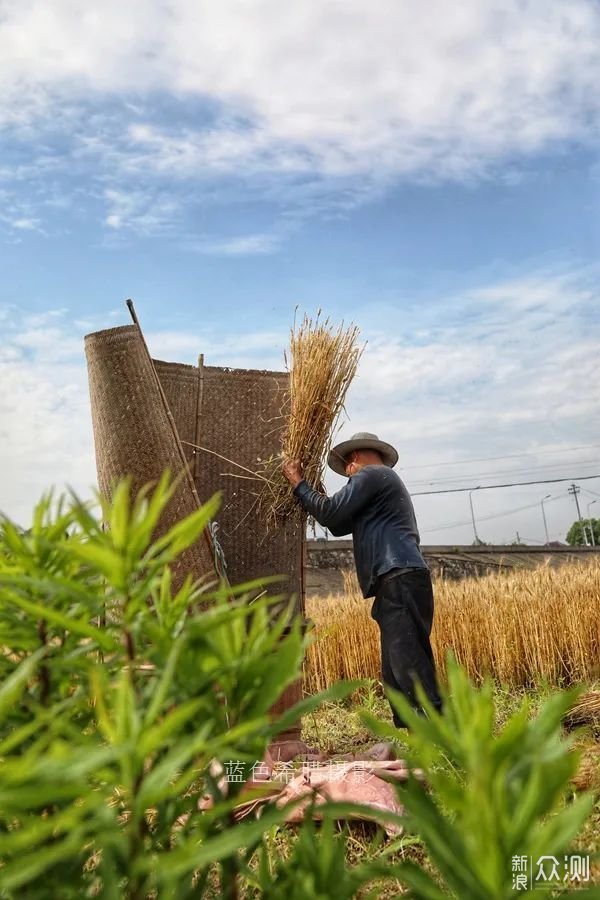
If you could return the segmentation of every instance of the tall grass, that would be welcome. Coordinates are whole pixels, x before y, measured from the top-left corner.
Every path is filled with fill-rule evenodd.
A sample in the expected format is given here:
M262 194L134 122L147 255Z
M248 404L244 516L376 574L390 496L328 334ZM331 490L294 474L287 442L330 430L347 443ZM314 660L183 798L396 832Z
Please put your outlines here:
M541 682L559 686L600 678L600 563L575 563L561 568L540 567L534 570L493 574L483 578L458 581L437 580L434 585L435 612L432 642L440 678L445 681L445 653L450 647L475 681L490 673L499 683L528 688ZM353 574L345 577L345 591L343 596L314 597L307 600L307 614L314 623L315 641L308 650L305 665L305 690L313 694L341 678L380 678L380 651L378 626L370 617L371 601L362 599Z

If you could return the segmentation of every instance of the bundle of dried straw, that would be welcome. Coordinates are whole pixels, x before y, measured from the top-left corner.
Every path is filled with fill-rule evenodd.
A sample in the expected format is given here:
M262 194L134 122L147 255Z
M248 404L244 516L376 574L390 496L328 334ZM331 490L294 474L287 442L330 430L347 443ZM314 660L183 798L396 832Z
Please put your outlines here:
M318 490L323 490L322 481L325 458L329 450L343 408L348 387L354 377L363 348L357 345L358 328L352 325L345 327L343 323L336 329L328 319L320 320L320 310L314 320L305 315L300 325L292 327L289 357L286 353L286 364L290 373L290 385L286 408L288 421L282 444L282 456L276 460L270 460L264 474L266 478L261 499L261 507L270 522L296 514L302 513L280 469L282 459L301 459L306 480Z
M565 716L563 720L565 725L568 729L588 724L600 726L600 690L591 690L581 695L571 709Z

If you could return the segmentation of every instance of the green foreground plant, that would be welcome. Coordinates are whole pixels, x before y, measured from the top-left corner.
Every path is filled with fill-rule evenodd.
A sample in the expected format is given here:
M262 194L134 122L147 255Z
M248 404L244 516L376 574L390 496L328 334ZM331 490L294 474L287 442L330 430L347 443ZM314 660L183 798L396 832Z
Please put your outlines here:
M280 613L282 597L263 596L249 603L260 584L212 588L190 580L174 591L170 566L198 538L218 508L216 497L156 541L152 534L173 490L166 475L153 492L144 491L132 503L128 483L121 484L99 517L76 498L54 504L46 497L36 508L31 529L25 533L5 519L0 530L0 898L162 898L263 896L269 900L315 898L349 900L374 880L402 879L415 898L485 900L512 897L512 857L565 852L590 809L590 797L563 806L562 796L578 761L559 737L561 715L574 698L569 694L555 696L531 722L525 705L496 736L490 683L476 691L456 664L451 665L444 717L419 718L396 696L399 713L411 723L411 762L425 771L428 788L415 778L398 790L408 813L401 822L420 836L439 875L437 882L422 868L396 859L391 845L348 867L346 837L332 824L357 812L356 806L331 804L318 808L324 825L315 825L310 816L297 830L281 829L287 810L266 804L260 816L239 822L234 815L244 780L223 778L229 764L245 776L276 736L323 701L345 698L358 685L346 684L305 700L274 722L269 709L300 673L306 642L290 610ZM373 732L397 739L398 732L364 713ZM199 809L198 799L208 795L210 808ZM276 840L285 834L285 852Z
M398 865L396 875L411 888L409 896L418 900L441 900L452 896L461 900L501 900L565 887L563 859L592 809L594 797L588 793L576 798L568 788L578 766L579 755L572 750L572 739L562 737L561 719L579 693L579 688L555 694L544 702L538 714L532 719L527 698L500 730L496 731L492 680L486 679L480 689L475 688L449 652L447 686L444 691L445 706L442 716L434 710L421 690L417 691L428 715L418 715L403 696L391 690L390 699L411 730L406 736L409 762L424 771L428 789L413 775L399 792L406 811L405 822L408 830L419 834L438 873L437 879L409 860ZM542 857L558 859L562 885L545 871L546 881L535 878L535 871L526 885L517 883L519 861L526 859L528 869ZM363 712L362 719L378 735L390 738L398 734L394 729ZM600 897L600 886L577 892L576 896ZM566 889L583 886L583 880L569 879Z
M274 722L268 711L301 670L303 643L300 627L289 611L274 618L269 607L279 598L264 597L247 604L247 594L256 584L210 591L190 579L174 593L169 566L200 535L219 506L216 497L156 541L151 538L172 490L166 476L152 493L145 491L131 504L128 483L121 484L99 519L78 499L53 505L48 497L37 506L31 529L25 534L7 520L2 523L0 553L0 896L37 898L93 896L143 898L157 892L161 898L199 896L218 863L218 885L223 896L236 896L240 870L269 827L284 817L274 806L260 819L236 824L232 812L243 784L218 777L232 763L246 774L274 737L320 701L312 697ZM212 809L200 812L197 801L203 792L212 797ZM341 697L352 687L339 687L330 696Z

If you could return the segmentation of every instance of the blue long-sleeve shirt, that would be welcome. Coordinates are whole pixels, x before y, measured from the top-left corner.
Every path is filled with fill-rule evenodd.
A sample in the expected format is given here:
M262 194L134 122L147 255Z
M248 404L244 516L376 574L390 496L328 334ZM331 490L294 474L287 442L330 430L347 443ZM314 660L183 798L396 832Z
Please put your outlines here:
M304 480L293 490L304 509L335 536L352 533L355 562L359 583L364 597L372 597L375 592L377 578L394 568L428 568L420 551L420 540L413 505L409 494L400 477L389 467L382 465L368 465L349 478L347 485L330 497L318 493Z

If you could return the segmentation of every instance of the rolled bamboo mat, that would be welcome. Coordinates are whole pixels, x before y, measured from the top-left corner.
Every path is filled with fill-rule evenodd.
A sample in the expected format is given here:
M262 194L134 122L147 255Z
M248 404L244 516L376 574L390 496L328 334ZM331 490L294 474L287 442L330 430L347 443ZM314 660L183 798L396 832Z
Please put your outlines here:
M164 511L155 536L163 534L174 524L197 509L200 503L171 413L166 403L158 377L138 326L132 325L95 332L85 338L99 492L110 498L116 482L126 476L131 476L133 493L150 482L156 482L166 468L175 475L183 474L173 497ZM180 557L173 569L174 586L179 587L189 572L195 577L215 576L215 564L208 535L204 536Z

